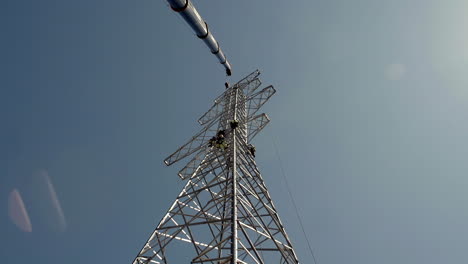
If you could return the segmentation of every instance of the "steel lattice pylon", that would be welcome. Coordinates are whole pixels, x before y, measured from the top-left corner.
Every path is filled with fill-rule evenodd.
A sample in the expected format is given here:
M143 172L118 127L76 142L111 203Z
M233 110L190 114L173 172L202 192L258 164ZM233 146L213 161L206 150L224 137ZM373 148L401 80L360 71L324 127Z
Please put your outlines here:
M204 128L164 161L168 166L182 159L194 155L184 168L179 171L178 176L187 182L185 186L135 259L133 264L153 263L164 264L172 263L168 253L173 243L189 243L193 245L195 253L191 263L250 263L266 263L295 264L299 262L254 160L255 151L250 142L268 123L270 118L265 114L255 115L260 108L276 91L271 85L261 90L258 70L228 88L215 100L214 105L198 121Z

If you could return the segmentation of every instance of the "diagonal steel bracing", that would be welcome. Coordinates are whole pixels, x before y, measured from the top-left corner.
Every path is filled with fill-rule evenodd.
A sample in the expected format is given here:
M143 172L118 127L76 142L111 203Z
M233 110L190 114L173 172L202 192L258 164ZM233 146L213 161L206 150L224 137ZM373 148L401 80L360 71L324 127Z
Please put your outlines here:
M134 260L133 264L142 264L153 263L164 264L180 262L180 255L189 256L192 263L235 264L241 263L258 264L272 263L289 264L299 263L296 255L261 175L255 162L255 150L251 144L252 140L270 121L266 114L256 114L259 110L271 97L276 91L271 85L259 90L261 82L258 78L260 72L257 70L235 84L229 87L215 100L213 105L198 121L203 127L199 132L163 161L169 165L185 158L191 157L188 163L178 173L179 177L187 182L178 196ZM171 251L171 247L178 243L190 243L194 249L190 252Z

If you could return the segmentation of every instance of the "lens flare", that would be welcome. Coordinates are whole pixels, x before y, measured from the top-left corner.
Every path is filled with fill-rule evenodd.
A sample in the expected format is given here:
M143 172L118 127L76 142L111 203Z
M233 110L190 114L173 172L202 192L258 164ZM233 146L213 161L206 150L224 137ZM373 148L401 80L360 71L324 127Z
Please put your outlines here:
M9 198L9 216L12 222L21 230L25 232L32 232L32 225L26 208L22 198L21 195L17 189L15 189L10 193Z
M49 175L47 171L43 170L39 171L39 175L41 179L45 184L47 189L48 199L46 200L49 200L53 208L55 216L54 215L55 220L54 221L56 225L58 225L59 230L63 232L66 228L67 226L65 216L59 200L53 184Z

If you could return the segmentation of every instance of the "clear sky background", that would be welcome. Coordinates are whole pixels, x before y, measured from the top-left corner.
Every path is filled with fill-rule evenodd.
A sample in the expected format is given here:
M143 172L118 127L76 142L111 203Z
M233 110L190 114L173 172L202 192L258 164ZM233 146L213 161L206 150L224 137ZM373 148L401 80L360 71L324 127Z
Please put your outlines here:
M277 142L283 166L319 264L413 264L468 263L468 140L468 2L463 0L352 0L255 1L195 0L196 5L233 65L232 83L258 68L264 84L273 84L278 92L263 109L273 121L256 139L257 161L302 264L313 263L289 198L286 193L273 143ZM2 0L0 4L0 263L130 263L184 184L175 175L183 164L166 167L161 161L199 129L196 119L207 110L216 96L223 91L224 69L183 21L161 0L104 0L60 1ZM21 199L32 224L21 222Z

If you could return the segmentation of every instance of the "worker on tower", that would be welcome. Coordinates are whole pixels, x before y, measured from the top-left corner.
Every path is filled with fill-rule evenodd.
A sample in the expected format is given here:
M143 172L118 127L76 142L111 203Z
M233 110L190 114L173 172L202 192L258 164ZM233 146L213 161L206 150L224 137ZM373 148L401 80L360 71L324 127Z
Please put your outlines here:
M255 147L251 144L249 144L248 147L248 149L250 153L253 157L255 157L255 153L256 151Z
M221 149L224 150L226 147L227 149L227 143L225 141L225 131L223 130L219 130L217 134L216 146Z
M208 145L209 147L213 147L215 145L216 141L216 137L214 135L209 141Z
M240 123L236 120L231 120L230 123L231 130L232 128L233 130L237 128L239 124Z
M208 145L209 147L213 147L213 146L219 149L224 150L229 146L225 139L225 131L223 130L221 130L217 132L216 136L212 137L209 141Z
M221 139L220 138L224 139L225 135L225 130L219 130L216 135L217 139Z

